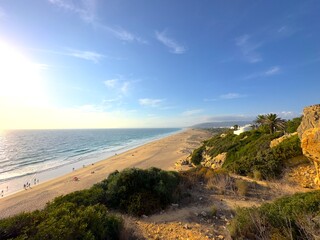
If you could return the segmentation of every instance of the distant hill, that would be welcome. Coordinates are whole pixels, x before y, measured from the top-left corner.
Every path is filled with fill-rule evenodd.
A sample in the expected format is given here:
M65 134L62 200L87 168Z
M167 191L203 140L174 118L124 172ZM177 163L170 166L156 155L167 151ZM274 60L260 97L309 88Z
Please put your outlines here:
M249 124L252 124L252 121L226 121L222 122L210 122L197 124L192 126L194 128L224 128L231 127L235 125L242 126Z

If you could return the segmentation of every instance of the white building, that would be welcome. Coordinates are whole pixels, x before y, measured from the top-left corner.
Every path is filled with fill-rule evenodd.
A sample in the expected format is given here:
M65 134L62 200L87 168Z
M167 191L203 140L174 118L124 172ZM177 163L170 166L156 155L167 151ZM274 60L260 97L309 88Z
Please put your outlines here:
M252 130L251 124L246 124L248 125L245 125L241 127L239 127L239 129L234 131L234 134L239 135L244 132Z

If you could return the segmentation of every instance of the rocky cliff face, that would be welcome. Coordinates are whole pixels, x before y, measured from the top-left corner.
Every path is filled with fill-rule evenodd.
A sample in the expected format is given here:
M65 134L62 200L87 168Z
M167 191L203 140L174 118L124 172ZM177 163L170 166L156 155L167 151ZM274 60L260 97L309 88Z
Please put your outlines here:
M301 145L304 155L309 159L314 162L316 170L317 176L314 182L320 185L320 104L315 105L304 108L303 113L303 118L301 123L298 129L298 134L301 141Z

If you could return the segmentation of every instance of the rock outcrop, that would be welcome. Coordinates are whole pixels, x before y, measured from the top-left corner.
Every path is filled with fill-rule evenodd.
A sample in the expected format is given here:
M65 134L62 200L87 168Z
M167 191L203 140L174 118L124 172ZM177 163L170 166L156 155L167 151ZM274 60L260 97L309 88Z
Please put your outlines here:
M298 134L301 141L301 147L305 156L314 163L316 171L316 175L315 182L316 184L320 185L320 104L315 105L304 108L303 113L303 118L301 123L298 129Z
M295 135L297 135L297 132L293 133L284 135L281 137L275 139L270 142L270 148L271 148L275 147L281 143L285 140Z
M203 164L201 165L215 169L221 168L223 164L226 159L227 153L225 152L220 154L219 154L213 158L209 157L208 158L204 158L205 160Z

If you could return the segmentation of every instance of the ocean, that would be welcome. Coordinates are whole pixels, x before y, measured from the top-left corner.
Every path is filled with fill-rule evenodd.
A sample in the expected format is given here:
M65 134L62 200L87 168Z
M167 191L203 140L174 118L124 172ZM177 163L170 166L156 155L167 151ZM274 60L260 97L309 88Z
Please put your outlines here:
M23 189L23 183L30 182L35 178L42 182L70 172L70 169L76 169L88 164L90 164L128 150L154 140L159 139L182 130L177 128L157 128L149 129L92 129L70 130L11 130L0 132L0 192L3 190L8 195Z

